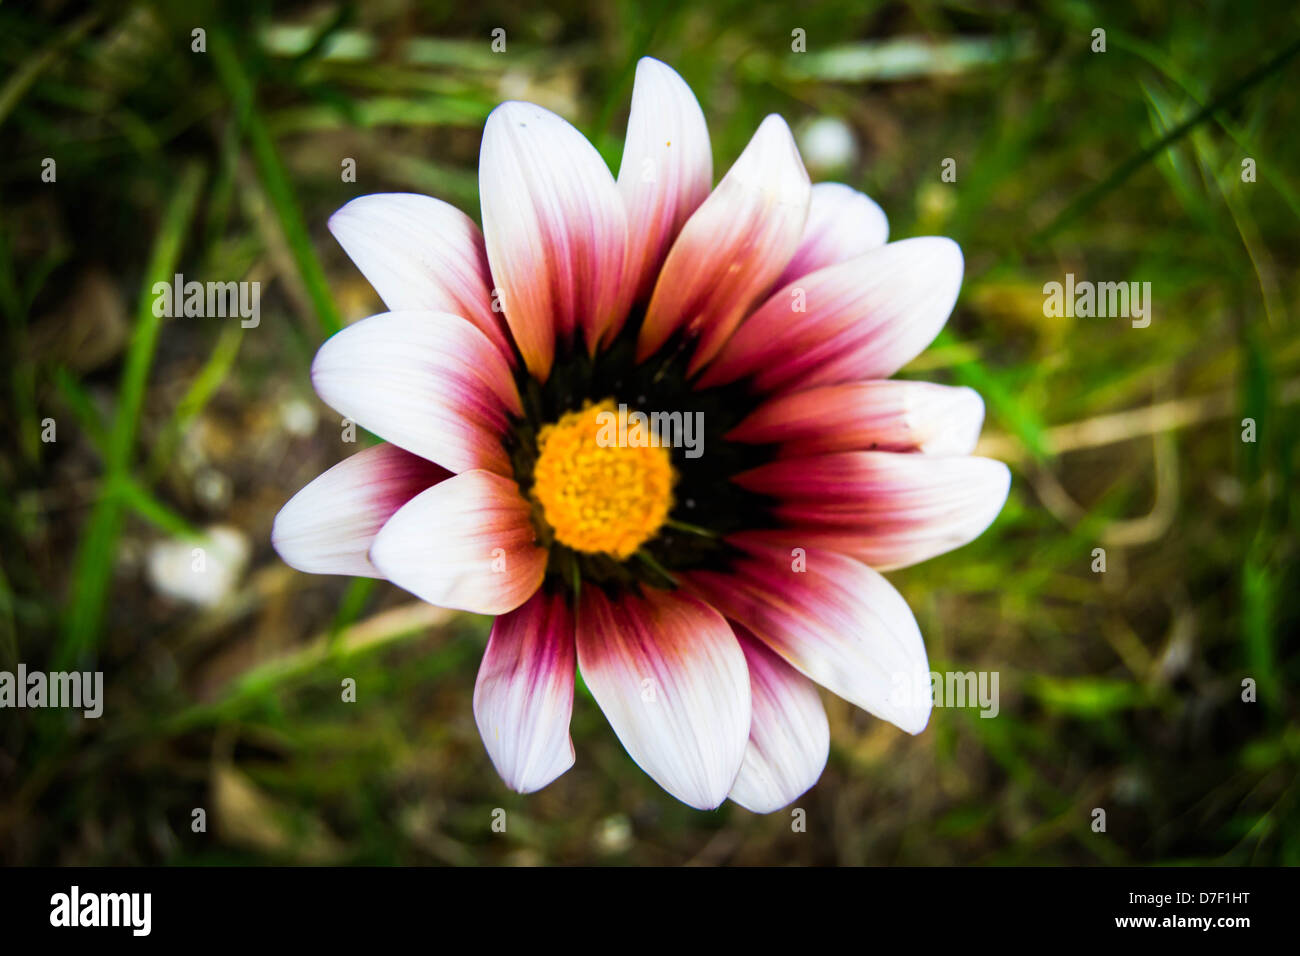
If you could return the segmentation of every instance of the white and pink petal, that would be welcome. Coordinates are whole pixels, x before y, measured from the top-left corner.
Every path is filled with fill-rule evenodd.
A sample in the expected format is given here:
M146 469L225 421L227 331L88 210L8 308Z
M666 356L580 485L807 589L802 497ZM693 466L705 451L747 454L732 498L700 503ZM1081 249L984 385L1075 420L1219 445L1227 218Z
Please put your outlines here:
M285 563L299 570L310 573L382 577L367 556L377 532L397 510L421 492L449 477L451 473L440 466L387 443L361 450L322 473L290 499L276 516L271 535L272 545Z
M932 455L967 455L975 448L984 417L984 402L973 389L906 380L882 380L825 386L783 393L767 400L725 436L729 440L750 443L780 443L783 457L809 456L833 452L876 449L898 452L920 452Z
M624 278L628 236L627 213L613 177L597 150L567 121L538 105L508 101L494 109L485 126L480 156L479 179L486 251L500 306L529 371L542 382L548 377L557 348L576 347L579 333L590 349L624 321L631 293Z
M446 313L396 312L369 317L342 329L322 345L312 365L313 385L322 399L341 414L390 442L453 471L484 467L504 475L513 473L501 440L510 417L523 412L508 362L499 349L467 319Z
M481 737L497 772L511 789L521 793L533 792L547 785L574 765L574 750L569 730L573 704L576 660L573 615L565 595L538 590L524 605L495 619L474 689L473 709Z
M728 624L717 611L688 594L649 589L642 595L624 594L612 600L594 585L582 590L577 621L577 653L582 676L630 757L654 780L677 799L700 810L718 807L731 790L744 757L750 724L750 684L744 655Z
M627 133L617 183L628 213L628 260L625 278L636 302L648 298L670 246L685 222L709 194L712 184L712 156L706 122L695 96L677 72L658 60L646 57L638 61Z
M694 571L684 575L685 585L722 613L743 625L788 663L821 686L913 735L922 731L928 721L931 704L928 695L917 693L921 686L928 688L929 663L917 624L905 600L880 574L850 557L819 549L775 545L747 532L727 539L741 551L726 569Z
M778 289L814 271L849 260L884 245L888 237L888 220L880 206L864 194L841 183L817 183L812 186L808 219L798 248L775 284Z
M538 590L546 569L548 552L537 544L530 508L513 480L486 470L469 470L453 476L412 499L392 516L375 538L369 558L386 578L430 604L484 614L501 614L518 608Z
M782 272L798 246L806 220L811 186L790 130L780 117L772 114L763 121L751 141L715 189L686 222L668 254L654 290L639 337L637 358L646 359L676 334L697 342L689 370L694 372L708 362Z
M389 312L444 312L462 316L487 335L509 361L514 359L500 314L493 312L488 264L482 234L471 218L446 202L427 196L403 192L360 196L339 209L329 220L330 231L380 296Z
M786 806L814 785L824 770L829 754L829 724L815 684L740 625L732 625L745 656L751 680L752 713L749 739L741 769L729 796L731 800L756 813L769 813Z
M948 238L924 237L896 241L847 261L803 276L774 293L742 325L702 377L700 386L714 386L752 377L756 390L769 391L887 378L927 347L944 325L956 301L964 266L960 248Z
M863 451L780 459L733 477L735 482L748 490L780 499L772 511L784 526L780 539L838 550L881 570L905 567L950 551L975 539L992 524L1005 503L1010 487L1010 470L1001 461L973 456L943 457Z

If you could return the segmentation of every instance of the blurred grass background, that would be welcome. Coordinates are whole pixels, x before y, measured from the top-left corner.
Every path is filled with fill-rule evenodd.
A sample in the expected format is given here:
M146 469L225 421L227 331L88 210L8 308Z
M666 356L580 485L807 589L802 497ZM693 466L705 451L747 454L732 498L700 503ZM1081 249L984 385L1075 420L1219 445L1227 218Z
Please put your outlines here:
M64 711L0 711L0 860L11 863L1110 864L1114 863L1300 863L1296 467L1300 460L1297 218L1300 214L1300 10L1288 3L915 2L910 4L701 2L411 3L5 3L0 12L0 295L5 351L0 519L0 669L102 668L106 714L95 722ZM294 573L269 548L271 518L293 491L359 446L341 442L338 417L313 397L306 370L328 332L381 306L325 230L326 216L356 194L392 190L427 191L478 215L476 160L483 119L502 98L532 99L572 119L617 167L636 58L662 57L691 83L707 115L720 176L767 112L781 112L802 135L812 119L836 118L854 145L810 164L814 180L839 179L871 193L891 216L891 235L951 234L968 258L962 297L946 332L904 375L976 386L990 407L982 450L1013 464L1013 494L997 525L971 546L891 576L916 611L935 670L1000 672L1001 714L937 708L925 734L913 739L827 695L833 750L822 782L801 800L808 831L793 833L789 814L699 813L673 801L631 763L590 698L575 702L576 767L537 796L517 797L498 781L478 739L469 702L488 621L424 607L390 585ZM1069 272L1081 279L1151 281L1155 311L1146 330L1120 319L1044 318L1042 285ZM262 320L153 317L151 285L178 272L193 280L262 282ZM189 565L196 543L209 553L199 592ZM340 702L343 678L356 679L357 703ZM1242 703L1242 679L1257 681L1258 703ZM957 182L940 181L943 159L956 159ZM807 53L791 52L792 30L806 30ZM343 159L356 159L356 183L341 181ZM1257 181L1241 182L1242 159L1255 160ZM1256 421L1256 442L1242 442L1242 418ZM1096 547L1106 548L1107 572L1091 571ZM193 809L205 809L207 832L192 832ZM1091 830L1096 807L1107 810L1106 833ZM494 808L507 811L506 833L492 830Z

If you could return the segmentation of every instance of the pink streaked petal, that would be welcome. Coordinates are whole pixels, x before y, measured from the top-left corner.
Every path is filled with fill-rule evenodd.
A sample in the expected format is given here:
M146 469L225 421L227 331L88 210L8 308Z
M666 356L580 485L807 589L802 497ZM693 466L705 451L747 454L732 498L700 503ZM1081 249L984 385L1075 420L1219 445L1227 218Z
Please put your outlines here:
M676 332L699 340L689 368L693 372L708 362L777 278L798 246L807 215L811 186L789 129L778 115L767 116L741 155L708 198L687 221L670 250L654 290L638 342L637 358L641 361L656 351Z
M544 108L523 102L505 102L489 115L482 141L479 172L482 214L488 262L508 325L530 371L542 382L549 376L557 341L569 345L580 327L590 348L625 319L630 293L623 282L628 230L626 213L613 176L595 148L568 122Z
M456 472L478 467L512 475L510 462L500 440L510 414L521 415L522 408L509 365L498 348L467 319L444 313L402 312L381 314L354 323L324 342L312 365L313 385L322 399L341 414L392 443Z
M841 183L819 183L812 186L809 214L799 247L774 286L780 288L807 274L848 260L884 245L888 237L888 220L880 206L864 194Z
M770 391L887 378L922 351L942 328L955 304L964 267L960 248L948 238L923 237L891 243L854 259L808 274L774 293L738 330L700 380L700 386L713 386L752 376L757 390Z
M475 719L487 751L499 775L511 789L524 794L542 789L574 764L574 750L569 732L573 701L575 673L574 618L564 596L538 590L526 604L496 619L478 674L473 697Z
M957 548L979 536L999 514L1009 492L1010 472L1005 464L991 459L965 456L947 458L870 451L850 452L778 460L736 476L733 480L744 488L782 500L773 510L786 529L779 533L781 540L832 547L882 570L905 567Z
M786 806L814 785L820 777L828 759L830 738L827 718L815 685L740 625L732 625L747 661L751 681L752 713L749 740L740 772L729 795L730 799L756 813L769 813Z
M929 666L919 629L904 599L880 574L854 559L828 551L805 547L797 557L791 547L769 545L759 536L744 534L727 539L743 551L728 570L688 572L684 584L729 618L739 622L795 668L839 696L912 734L920 733L928 722L931 700L915 691L928 680Z
M975 448L984 416L984 403L973 389L902 380L885 380L827 386L782 394L767 401L724 437L730 440L751 443L781 443L783 457L809 456L832 452L873 449L900 452L917 451L933 455L967 455Z
M366 195L350 201L329 219L330 231L392 312L414 311L445 312L465 317L489 338L512 363L513 353L499 315L492 312L489 269L482 235L475 222L457 208L432 197L417 194L395 193Z
M647 299L665 256L684 223L709 194L712 183L712 156L705 118L690 88L672 68L647 56L638 62L624 150L617 183L628 213L629 236L627 280L634 292L633 301Z
M450 476L450 471L388 443L361 450L318 476L289 500L276 516L271 535L272 545L285 563L301 571L312 573L383 577L367 557L374 538L386 521L411 498Z
M454 476L420 494L398 510L377 535L371 549L370 560L388 580L433 605L485 614L501 614L521 606L540 587L547 561L547 551L537 545L529 507L514 481L484 470L470 470Z
M732 787L744 755L750 722L750 683L743 653L723 616L699 600L683 593L649 590L642 596L624 594L613 600L595 586L583 588L578 611L577 638L578 663L585 681L631 758L664 789L682 802L702 810L719 806Z

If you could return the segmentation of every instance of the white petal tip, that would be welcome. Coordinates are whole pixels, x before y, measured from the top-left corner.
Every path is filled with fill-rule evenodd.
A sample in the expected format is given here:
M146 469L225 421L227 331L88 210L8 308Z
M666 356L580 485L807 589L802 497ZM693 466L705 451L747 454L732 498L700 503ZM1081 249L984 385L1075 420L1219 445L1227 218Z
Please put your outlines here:
M547 768L531 768L523 775L507 777L503 776L503 781L509 789L517 793L525 795L537 792L548 786L573 767L575 763L575 756L570 745L570 753L567 761L559 763Z
M727 174L747 187L773 192L772 199L778 202L807 206L810 196L811 184L792 132L784 119L777 114L769 114L762 122L746 147Z
M935 281L950 281L954 279L959 283L964 270L964 258L960 245L950 237L934 236L923 236L896 241L885 248L904 249L927 260L927 266L936 272Z
M985 416L985 407L982 397L974 389L964 386L955 387L943 386L941 392L934 393L934 407L919 413L920 417L930 423L925 427L929 435L919 446L919 450L927 454L941 457L970 455L977 445Z

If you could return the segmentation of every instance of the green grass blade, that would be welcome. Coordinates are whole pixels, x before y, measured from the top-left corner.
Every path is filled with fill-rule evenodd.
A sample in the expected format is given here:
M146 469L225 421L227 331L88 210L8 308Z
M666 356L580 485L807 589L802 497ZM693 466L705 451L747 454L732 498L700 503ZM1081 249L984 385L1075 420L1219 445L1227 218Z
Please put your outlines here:
M193 164L185 169L167 208L151 254L123 374L118 403L107 446L106 479L79 544L64 625L54 655L54 669L65 669L94 650L114 563L114 550L124 517L119 480L128 472L147 380L163 320L154 314L152 289L155 283L171 280L185 236L194 215L203 179L203 168Z
M244 70L230 40L223 31L214 30L211 39L211 54L219 77L233 103L252 154L254 164L276 214L321 327L326 334L332 334L342 327L341 317L335 305L322 267L317 257L289 178L270 133L256 105L253 82Z

